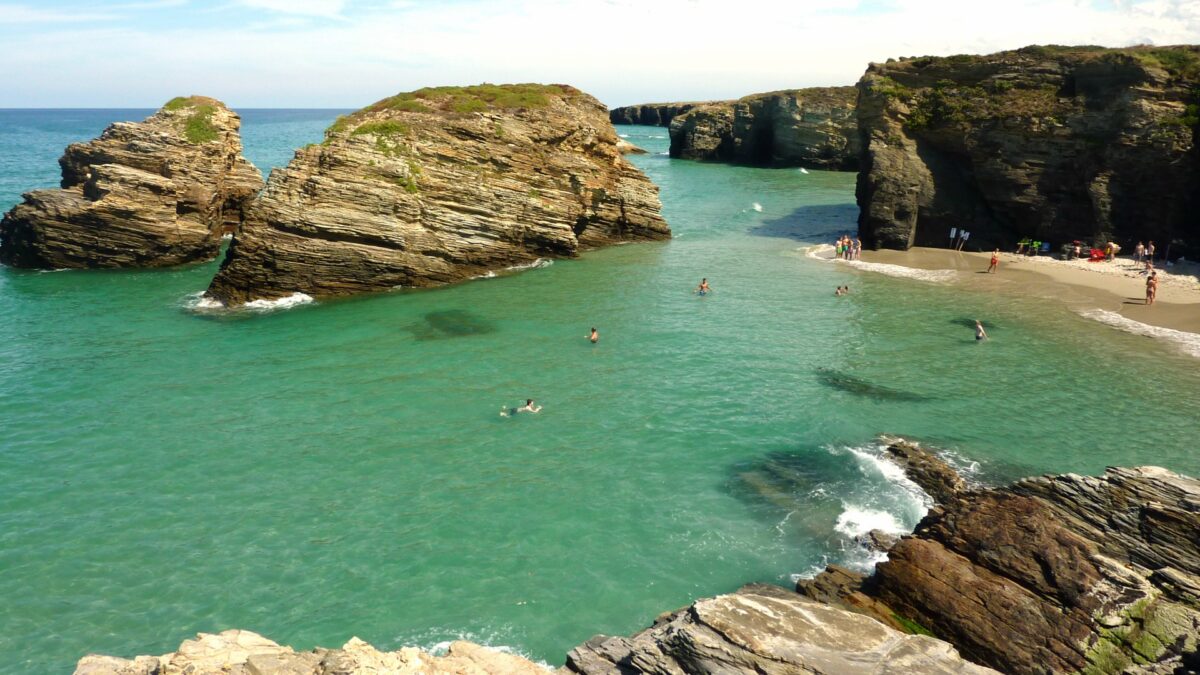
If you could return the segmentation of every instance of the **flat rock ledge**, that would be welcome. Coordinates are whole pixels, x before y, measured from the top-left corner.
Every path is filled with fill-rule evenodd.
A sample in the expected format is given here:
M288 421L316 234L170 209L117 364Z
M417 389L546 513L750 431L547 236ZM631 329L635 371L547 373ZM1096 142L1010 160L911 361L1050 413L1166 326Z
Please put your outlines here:
M239 132L241 119L221 102L210 98L196 96L174 99L141 123L119 122L108 127L96 140L69 145L59 162L62 169L61 189L33 190L0 221L0 263L29 268L129 268L160 267L213 259L218 255L223 234L240 226L244 208L264 185L260 172L243 157Z
M353 674L440 675L543 675L550 672L548 668L511 654L463 641L452 642L445 655L435 656L416 648L410 647L391 652L382 652L358 638L352 638L340 649L321 648L299 652L249 631L228 630L218 634L202 634L181 644L178 651L160 656L139 656L131 660L90 654L79 661L74 675L349 675Z

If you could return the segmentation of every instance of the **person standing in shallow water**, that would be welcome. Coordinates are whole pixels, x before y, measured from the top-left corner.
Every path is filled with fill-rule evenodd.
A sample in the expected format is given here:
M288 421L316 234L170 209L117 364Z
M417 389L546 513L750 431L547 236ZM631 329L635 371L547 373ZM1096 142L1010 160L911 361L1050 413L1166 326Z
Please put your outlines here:
M1153 305L1155 300L1158 286L1157 272L1153 272L1148 276L1146 284L1146 305Z
M711 291L706 278L703 278L696 291L699 295L704 295Z
M979 320L975 320L975 338L977 342L982 341L988 338L988 336L981 323Z
M599 339L598 330L594 327L592 327L588 338L593 344L597 343Z
M990 273L995 273L998 268L999 256L999 252L998 248L994 249L987 272Z

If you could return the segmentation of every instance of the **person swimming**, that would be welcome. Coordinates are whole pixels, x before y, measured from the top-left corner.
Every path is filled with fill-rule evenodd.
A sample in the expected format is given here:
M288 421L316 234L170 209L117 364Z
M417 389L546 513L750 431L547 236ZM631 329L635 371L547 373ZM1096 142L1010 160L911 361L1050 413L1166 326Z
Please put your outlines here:
M989 338L981 323L979 320L975 320L975 338L978 342Z
M524 412L531 413L538 413L543 407L535 405L535 404L533 399L527 399L525 405L518 408L502 408L500 412L500 416L505 417L515 416L516 414Z
M588 338L592 343L597 343L599 339L598 330L594 327L592 327Z
M696 291L700 295L706 295L711 290L708 283L706 278L703 278Z

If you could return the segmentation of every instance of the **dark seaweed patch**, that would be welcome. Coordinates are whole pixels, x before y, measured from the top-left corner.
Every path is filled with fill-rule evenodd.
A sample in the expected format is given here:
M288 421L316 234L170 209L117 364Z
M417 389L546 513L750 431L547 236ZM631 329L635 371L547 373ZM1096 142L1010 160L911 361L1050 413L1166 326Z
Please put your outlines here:
M922 402L932 400L930 397L873 383L852 375L842 372L823 368L817 370L817 376L819 381L826 386L859 396L880 400Z
M486 334L496 331L495 324L479 315L466 310L456 310L431 311L423 316L424 321L413 326L411 330L418 340L429 340L444 339Z

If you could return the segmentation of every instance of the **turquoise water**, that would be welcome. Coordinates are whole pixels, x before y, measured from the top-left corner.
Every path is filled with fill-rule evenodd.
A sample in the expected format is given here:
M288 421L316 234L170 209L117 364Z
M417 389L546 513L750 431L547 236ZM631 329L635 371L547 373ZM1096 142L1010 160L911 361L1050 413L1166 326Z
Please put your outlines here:
M319 303L270 314L200 315L188 308L215 271L215 263L169 271L37 273L0 268L0 571L0 663L11 672L66 672L83 653L163 653L198 631L244 627L297 647L336 646L354 634L386 649L466 637L558 664L569 648L597 633L630 633L664 611L754 581L783 583L826 562L870 563L846 538L871 526L910 528L922 513L920 497L873 461L878 433L911 435L950 449L985 483L1048 471L1098 472L1107 464L1155 463L1196 475L1195 421L1200 415L1198 362L1158 342L1118 332L1054 305L855 271L806 257L802 248L854 227L853 174L739 168L679 161L653 154L633 158L662 188L664 211L677 236L670 242L620 246L523 272L442 289ZM93 135L122 111L94 111L69 124L56 113L0 112L0 207L7 208L24 188L55 184L62 145ZM333 119L332 112L244 112L246 154L260 166L279 165ZM635 143L664 154L664 129L621 127ZM545 407L540 414L503 418L498 411L530 397ZM976 345L967 321L986 316L993 340ZM704 275L715 291L704 298L690 292ZM832 297L839 284L852 284L852 296ZM591 325L602 334L597 346L584 339Z

